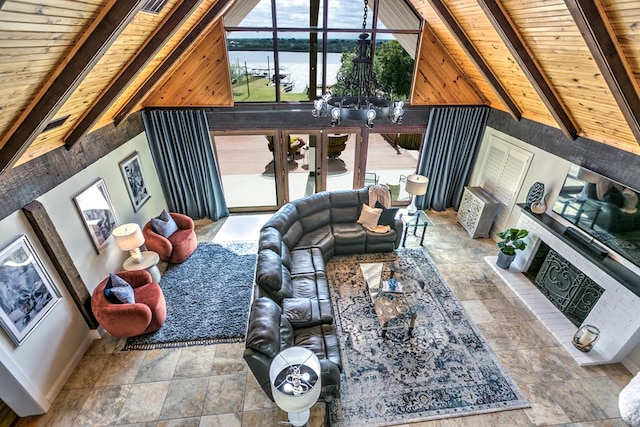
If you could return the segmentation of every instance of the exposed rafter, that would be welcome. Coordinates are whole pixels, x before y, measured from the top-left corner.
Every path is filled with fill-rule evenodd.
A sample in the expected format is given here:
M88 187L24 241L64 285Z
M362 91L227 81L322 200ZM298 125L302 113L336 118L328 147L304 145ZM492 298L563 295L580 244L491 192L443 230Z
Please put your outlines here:
M607 84L611 91L613 96L637 141L640 145L640 96L634 84L634 79L624 61L622 53L618 46L616 41L609 31L609 27L606 15L598 0L564 0Z
M8 136L0 151L0 169L2 173L15 164L30 145L46 126L59 109L72 94L106 51L142 7L146 0L129 1L114 1L111 8L99 17L88 34L70 54L56 73L54 78L45 84L44 88L35 98L7 134Z
M226 9L226 7L234 0L218 0L216 4L207 12L181 42L152 74L147 79L115 116L114 121L117 125L128 116L133 110L155 86L196 40Z
M578 130L573 120L539 66L532 56L511 20L497 0L477 0L479 5L491 22L507 47L544 103L566 137L572 140L576 139L578 135Z
M199 6L202 0L186 0L181 2L148 41L140 51L119 74L94 103L77 122L65 138L65 145L70 149L83 135L88 132L124 91L127 87L175 33L186 20Z
M521 112L515 103L472 43L442 0L428 0L443 22L449 30L470 59L475 65L479 71L496 94L511 116L517 121L521 119Z

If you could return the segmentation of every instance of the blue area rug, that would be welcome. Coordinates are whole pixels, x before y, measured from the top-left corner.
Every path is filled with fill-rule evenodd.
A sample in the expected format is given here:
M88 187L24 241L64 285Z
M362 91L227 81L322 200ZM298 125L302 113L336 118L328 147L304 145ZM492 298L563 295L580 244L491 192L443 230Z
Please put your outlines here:
M124 350L143 350L159 348L212 344L226 342L240 342L244 340L252 290L256 257L256 242L226 242L222 244L205 243L201 242L192 256L182 263L168 266L159 283L163 291L167 307L167 316L165 324L156 332L136 337L128 338Z
M333 426L382 426L522 408L529 406L465 312L464 308L441 277L431 260L419 249L406 249L391 253L334 257L326 266L343 364L342 383L340 397L330 406ZM409 316L399 317L384 340L381 336L381 326L374 309L362 268L370 278L376 263L382 263L382 268L373 273L386 279L391 268L395 271L395 278L401 283L411 310L418 313L412 337L407 335Z

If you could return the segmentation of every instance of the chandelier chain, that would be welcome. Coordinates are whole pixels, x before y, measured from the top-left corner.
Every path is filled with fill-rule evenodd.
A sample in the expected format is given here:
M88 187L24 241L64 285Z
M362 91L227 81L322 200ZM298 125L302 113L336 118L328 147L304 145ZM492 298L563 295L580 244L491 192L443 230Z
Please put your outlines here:
M362 27L363 31L366 30L366 25L368 14L368 0L364 0L363 22Z

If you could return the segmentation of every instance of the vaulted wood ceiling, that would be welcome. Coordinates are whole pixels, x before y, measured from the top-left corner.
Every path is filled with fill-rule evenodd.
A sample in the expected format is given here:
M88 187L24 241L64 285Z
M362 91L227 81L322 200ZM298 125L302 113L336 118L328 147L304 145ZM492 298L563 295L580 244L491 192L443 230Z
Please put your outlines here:
M64 145L74 151L85 134L102 127L117 125L129 114L147 106L233 106L222 16L236 0L169 0L158 15L140 10L147 1L85 0L0 0L0 167L3 171ZM508 112L516 121L522 117L558 128L567 136L567 145L579 135L640 155L640 5L634 0L408 0L425 21L411 101L415 105L456 105L483 104ZM66 118L62 125L51 130L44 130L51 121Z

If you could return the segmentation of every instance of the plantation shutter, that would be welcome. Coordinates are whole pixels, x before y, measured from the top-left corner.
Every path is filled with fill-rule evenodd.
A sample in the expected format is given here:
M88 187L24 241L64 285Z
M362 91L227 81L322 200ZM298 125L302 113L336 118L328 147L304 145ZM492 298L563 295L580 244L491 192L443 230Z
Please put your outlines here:
M497 230L502 230L506 228L508 219L515 205L517 196L520 190L532 158L533 154L492 135L489 141L489 146L481 169L480 186L500 202L494 225Z

